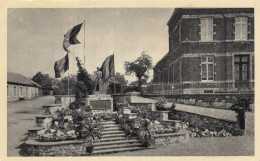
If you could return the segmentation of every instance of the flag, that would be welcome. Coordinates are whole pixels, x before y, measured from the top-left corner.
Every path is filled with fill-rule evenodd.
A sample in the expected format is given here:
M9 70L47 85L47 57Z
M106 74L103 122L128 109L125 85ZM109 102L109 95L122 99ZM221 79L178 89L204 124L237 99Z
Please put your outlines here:
M68 52L67 55L63 58L55 62L54 68L55 74L55 78L58 78L62 76L69 68L69 63Z
M68 47L72 45L79 44L81 43L77 40L77 36L81 28L83 23L80 24L75 26L67 32L64 36L63 46L64 50L68 52Z
M107 78L115 76L114 60L114 54L109 56L108 56L103 63L100 69L98 70L102 72L102 78L108 79Z

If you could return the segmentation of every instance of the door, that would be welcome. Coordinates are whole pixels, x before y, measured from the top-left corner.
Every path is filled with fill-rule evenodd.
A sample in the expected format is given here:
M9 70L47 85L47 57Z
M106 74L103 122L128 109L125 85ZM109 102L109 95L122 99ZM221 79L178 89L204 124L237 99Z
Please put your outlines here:
M236 88L241 89L248 89L249 87L249 71L250 73L249 68L249 55L236 55L235 58L235 78L236 84L235 82Z

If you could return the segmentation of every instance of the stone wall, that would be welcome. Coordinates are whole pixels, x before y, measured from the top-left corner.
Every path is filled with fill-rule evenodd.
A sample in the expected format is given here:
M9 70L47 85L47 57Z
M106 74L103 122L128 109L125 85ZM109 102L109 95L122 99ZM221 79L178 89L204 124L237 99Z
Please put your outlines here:
M208 108L198 107L187 105L183 105L177 104L176 107L177 113L176 117L181 120L185 122L189 122L189 126L192 127L198 127L198 128L203 130L207 129L211 131L215 131L219 132L223 129L229 132L233 135L241 135L244 131L239 127L239 123L237 122L236 115L233 111L222 110L218 109L212 109Z
M26 140L24 147L23 146L23 151L24 155L31 156L76 156L87 155L86 151L85 153L86 144L83 144L83 141L79 140L71 141L49 142L39 142L32 140L28 140L27 142Z
M65 108L69 107L69 105L70 103L75 101L75 96L73 95L55 95L55 104L62 104L64 108L65 106Z
M155 146L157 147L161 146L165 146L181 142L185 142L189 140L190 136L189 138L189 132L185 130L180 130L180 131L176 133L162 134L158 134L154 136Z

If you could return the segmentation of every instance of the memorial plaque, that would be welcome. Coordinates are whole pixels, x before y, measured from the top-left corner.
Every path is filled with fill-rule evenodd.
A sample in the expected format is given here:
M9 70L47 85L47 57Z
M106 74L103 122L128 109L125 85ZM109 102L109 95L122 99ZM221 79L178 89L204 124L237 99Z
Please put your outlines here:
M90 100L90 105L92 106L93 110L107 110L111 109L111 100Z

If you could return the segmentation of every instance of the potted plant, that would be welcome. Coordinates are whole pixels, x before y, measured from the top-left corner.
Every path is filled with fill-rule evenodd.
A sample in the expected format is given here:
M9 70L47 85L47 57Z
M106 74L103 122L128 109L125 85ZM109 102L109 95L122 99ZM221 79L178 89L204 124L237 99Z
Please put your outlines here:
M81 136L83 140L84 138L84 144L87 144L85 151L85 152L90 154L92 153L94 149L94 145L93 144L94 140L101 139L101 128L98 123L97 123L90 119L88 119L83 121L82 126L83 127L81 131Z
M238 99L240 100L236 100L238 101L232 105L231 108L232 111L236 111L234 112L237 113L237 117L236 115L237 118L241 129L245 129L245 113L246 111L250 111L250 106L249 108L250 103L249 100L245 99Z
M167 111L166 106L167 101L164 97L160 97L157 101L156 103L156 107L157 111Z
M154 145L154 140L153 136L154 132L153 132L151 127L150 129L150 120L148 119L144 119L141 124L138 134L140 139L142 140L143 144L143 146L148 147L150 147Z

